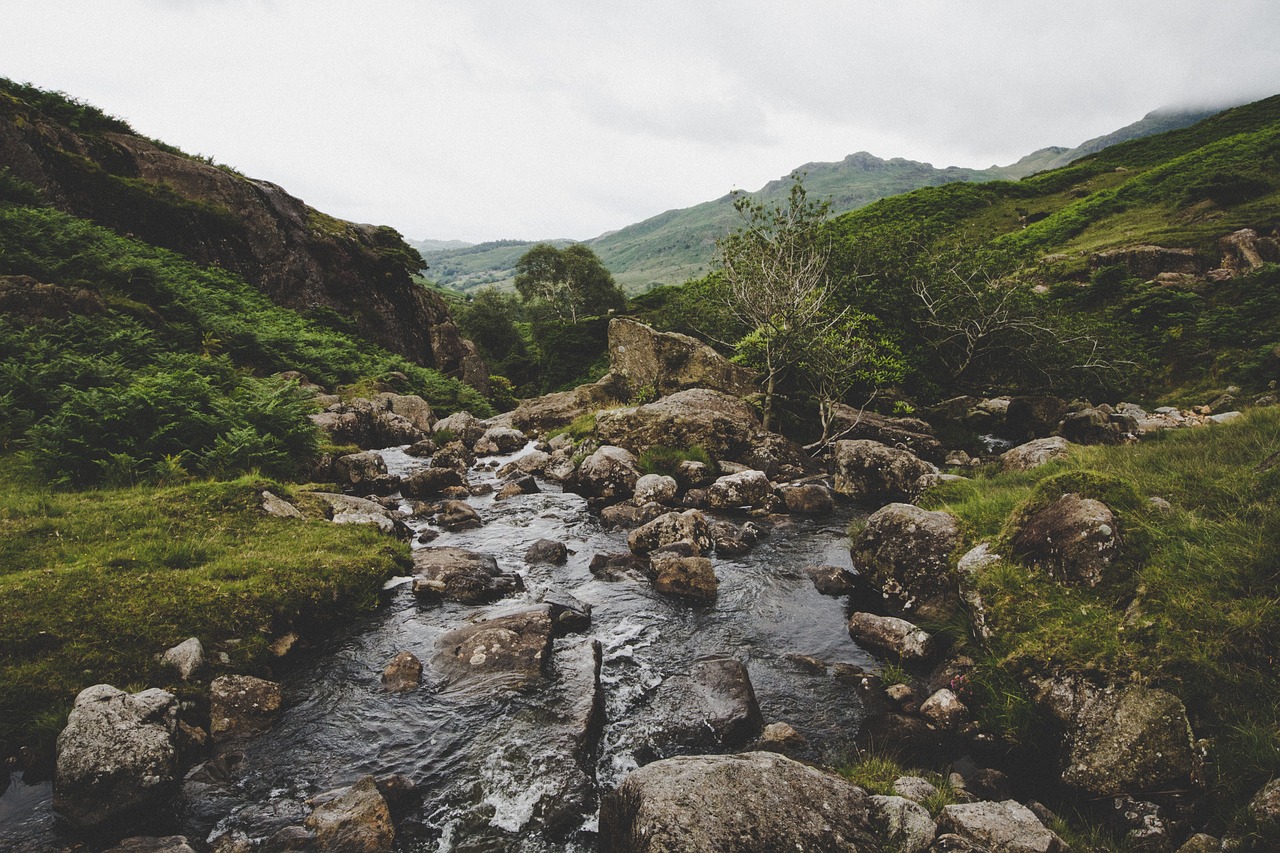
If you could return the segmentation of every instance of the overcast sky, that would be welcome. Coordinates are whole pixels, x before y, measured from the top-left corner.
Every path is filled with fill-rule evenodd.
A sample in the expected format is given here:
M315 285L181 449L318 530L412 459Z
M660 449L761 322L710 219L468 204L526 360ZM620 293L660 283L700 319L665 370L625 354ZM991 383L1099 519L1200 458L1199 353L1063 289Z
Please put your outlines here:
M586 238L739 188L752 190L806 162L836 160L859 150L961 167L1007 164L1041 146L1074 144L1129 124L1160 105L1240 102L1280 92L1280 2L1271 0L852 0L846 2L535 0L0 0L0 75L66 92L127 120L140 132L277 183L324 212L358 221L389 224L413 239Z

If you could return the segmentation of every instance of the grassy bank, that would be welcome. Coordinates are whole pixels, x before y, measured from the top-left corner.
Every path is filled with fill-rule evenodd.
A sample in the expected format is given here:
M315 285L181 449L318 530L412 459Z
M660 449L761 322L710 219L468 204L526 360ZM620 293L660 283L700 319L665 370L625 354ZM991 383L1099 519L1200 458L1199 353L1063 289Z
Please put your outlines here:
M60 727L72 699L85 686L105 682L133 689L170 683L174 676L160 671L154 655L190 636L199 637L208 649L228 652L232 663L213 669L251 673L265 666L270 639L295 628L305 633L375 605L382 580L404 567L408 549L367 526L271 518L259 511L260 493L265 487L287 495L287 488L251 477L225 482L199 482L170 487L136 487L75 492L49 491L15 456L0 456L0 748L29 741L47 745Z
M999 551L1019 510L1071 490L1107 501L1116 513L1124 543L1122 558L1098 588L1067 588L1037 572L1007 561L979 578L994 635L984 648L972 650L980 663L975 686L988 724L1015 739L1028 736L1035 719L1019 683L1028 676L1050 672L1083 674L1099 681L1141 681L1177 694L1186 704L1196 736L1211 738L1214 773L1208 784L1224 820L1280 769L1280 709L1274 663L1280 651L1280 468L1271 457L1280 449L1280 409L1253 410L1236 423L1163 434L1134 446L1079 448L1066 460L1026 473L998 473L944 485L926 499L929 508L946 509L959 518L969 544L993 540Z

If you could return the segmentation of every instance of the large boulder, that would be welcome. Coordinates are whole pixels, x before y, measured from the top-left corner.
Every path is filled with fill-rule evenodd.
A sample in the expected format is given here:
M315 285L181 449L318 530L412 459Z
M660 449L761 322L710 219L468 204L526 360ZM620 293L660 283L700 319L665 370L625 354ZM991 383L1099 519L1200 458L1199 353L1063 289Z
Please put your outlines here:
M984 802L953 804L944 807L938 818L938 830L943 833L951 833L981 845L993 853L1066 853L1070 848L1061 838L1044 826L1031 810L1013 799L1000 802Z
M782 486L779 490L787 512L795 514L817 515L828 514L834 511L834 499L832 490L826 485L817 482Z
M1109 412L1096 408L1086 408L1067 414L1063 419L1059 428L1061 436L1074 443L1083 445L1106 444L1118 444L1125 440L1126 435L1137 432L1137 420L1129 416L1115 417Z
M524 433L515 428L496 426L491 426L485 432L474 444L473 450L476 455L488 455L512 453L522 448L527 444L528 440Z
M831 433L850 440L869 440L906 450L919 457L935 464L941 464L945 457L945 450L934 434L932 426L926 421L917 418L888 416L838 403L832 407Z
M1001 455L1001 463L1004 471L1025 471L1034 469L1055 459L1064 458L1069 452L1072 445L1067 439L1060 436L1053 436L1045 438L1035 439L1012 448Z
M608 343L611 370L627 382L633 393L643 389L650 389L660 396L692 388L707 388L737 396L745 396L755 392L755 372L733 364L709 346L687 335L657 331L646 325L627 318L615 318L610 321Z
M1005 412L1004 431L1007 436L1017 441L1024 442L1047 436L1054 432L1062 418L1067 412L1067 403L1060 398L1052 396L1019 396L1011 398Z
M617 406L628 401L628 392L625 382L611 372L595 383L579 386L569 391L559 392L524 400L508 415L512 426L530 435L542 435L550 431L569 425L579 417L598 410Z
M640 474L635 456L629 451L621 447L605 444L582 461L570 485L582 496L604 503L616 503L633 497Z
M426 547L413 552L415 575L412 591L421 599L446 599L471 604L489 602L523 590L524 584L520 574L501 572L494 556L453 547Z
M699 510L691 509L680 512L667 512L633 531L628 537L628 546L633 553L642 555L678 543L687 543L691 556L697 557L710 553L715 546L706 517Z
M935 836L937 827L928 810L916 802L901 796L872 796L873 820L879 839L888 842L897 853L923 853L928 850Z
M918 662L928 659L934 651L934 641L929 633L906 620L863 612L854 612L848 622L848 631L853 640L863 646L887 653L905 662Z
M327 433L334 444L354 444L362 449L375 449L414 443L427 437L427 432L417 426L408 418L397 414L381 403L362 398L357 398L344 403L335 403L322 412L311 415L312 422Z
M704 602L714 601L718 590L719 578L715 575L710 558L659 553L652 555L650 563L654 578L654 586L659 592Z
M720 477L709 487L707 496L709 506L713 508L726 509L763 506L772 495L772 484L762 471L748 470Z
M923 475L937 473L937 467L906 451L869 440L843 440L835 443L833 458L835 491L861 503L879 506L895 501L911 501L917 497L918 483Z
M678 483L673 477L657 474L645 474L638 479L633 500L638 505L653 503L670 505L675 502L679 489Z
M447 489L467 485L467 477L455 467L428 467L416 471L400 483L401 492L404 497L415 500L428 500L438 498Z
M278 683L246 675L225 675L217 678L210 684L210 736L216 742L258 733L273 725L283 706L283 691Z
M431 433L436 420L430 404L425 399L417 395L404 395L385 392L377 394L373 399L375 403L379 404L392 413L406 419L416 427L426 433Z
M514 689L522 688L542 680L552 650L553 622L549 604L467 625L443 634L437 641L437 651L432 664L451 681L457 683L479 683Z
M959 605L958 587L950 569L950 555L959 543L960 533L956 519L947 512L925 510L910 504L892 503L874 512L852 543L851 554L854 569L882 591L887 600L897 608L933 620L943 619Z
M54 809L78 828L92 828L161 804L177 783L178 760L174 737L177 727L178 702L172 694L153 688L132 695L103 683L85 689L77 696L66 726L58 737L56 772L54 782Z
M697 388L674 393L648 405L599 412L595 420L599 440L639 453L653 446L680 448L701 447L716 459L740 460L755 448L764 431L752 408L735 396L704 388Z
M315 847L328 853L390 853L395 836L391 812L373 776L366 775L354 785L325 800L305 819L305 826L314 833Z
M482 437L487 428L483 421L466 411L458 411L436 422L434 426L434 431L437 435L443 433L446 437L451 435L453 439L460 441L469 448Z
M721 851L725 853L773 853L780 850L802 850L808 853L869 853L882 849L873 837L870 800L864 791L843 779L769 751L734 755L676 757L653 763L631 773L617 790L603 799L600 816L600 850L604 853L684 853L688 851Z
M333 465L334 479L345 492L362 495L375 494L389 494L401 484L399 478L389 474L385 461L379 453L371 451L364 451L359 453L343 455L335 459Z
M651 723L647 746L654 757L662 757L678 750L742 747L762 732L763 719L746 666L737 659L727 655L708 655L695 661L687 674L669 675L654 692L652 702L643 712L645 720Z
M1101 582L1107 569L1118 556L1121 544L1116 520L1110 509L1102 502L1069 492L1023 520L1010 541L1013 554L1020 559L1042 568L1062 582L1093 587Z

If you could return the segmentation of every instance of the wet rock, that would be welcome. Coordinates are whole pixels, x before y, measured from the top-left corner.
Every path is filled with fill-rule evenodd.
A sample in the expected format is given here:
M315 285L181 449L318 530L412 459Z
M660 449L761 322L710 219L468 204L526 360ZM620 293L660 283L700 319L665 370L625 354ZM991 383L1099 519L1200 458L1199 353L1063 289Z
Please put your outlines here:
M652 571L649 558L628 553L618 554L598 554L594 555L589 565L589 570L593 575L609 580L617 580L627 576L638 577L652 577Z
M501 572L493 556L451 547L429 547L413 551L415 577L412 588L416 596L427 599L442 598L473 604L488 602L510 595L524 588L523 580L518 574Z
M302 826L293 825L283 827L275 832L264 841L260 849L261 853L308 853L315 849L315 833L311 830Z
M628 537L628 546L635 554L646 554L656 549L680 542L689 542L693 557L711 553L714 546L707 519L700 511L691 509L683 512L668 512L632 532Z
M1103 579L1106 571L1118 555L1121 544L1115 517L1107 506L1099 501L1069 493L1027 518L1011 538L1011 546L1015 556L1048 572L1061 582L1074 585L1097 586Z
M893 617L878 616L870 613L856 612L849 619L848 630L855 642L890 654L906 662L923 661L932 655L934 643L931 635L908 621Z
M316 846L327 853L390 853L396 836L389 808L372 776L364 776L354 785L337 796L320 804L305 821L305 827L313 832Z
M383 456L371 450L359 453L340 456L334 460L333 469L335 480L344 492L361 495L378 494L384 495L393 492L400 484L400 478L389 474Z
M817 515L825 515L834 511L834 499L832 490L824 485L812 483L806 484L783 486L779 491L783 499L787 512L796 514Z
M269 491L263 491L261 495L262 499L262 509L267 515L282 518L303 518L302 514L296 507Z
M549 564L562 565L567 561L568 549L564 543L544 538L536 541L526 550L524 558L526 563L533 564Z
M173 669L183 681L188 680L196 674L205 665L205 656L203 646L198 638L192 637L179 644L166 650L161 657L161 665Z
M569 452L557 450L551 454L542 473L546 479L559 483L567 483L574 477L577 467L573 461L572 456Z
M128 817L163 803L177 783L177 750L173 739L177 724L178 703L173 695L158 689L148 689L131 695L107 684L88 687L77 696L65 727L58 737L53 808L74 826L90 829L108 822Z
M224 675L215 679L210 686L210 736L216 742L247 736L266 730L273 725L283 705L283 694L280 684L248 675Z
M485 432L474 444L473 451L477 456L512 453L524 447L528 442L528 438L520 430L504 427L490 427Z
M600 817L600 848L603 853L676 853L680 851L732 851L736 853L772 853L781 849L802 850L812 853L870 853L880 848L873 838L870 800L863 790L838 777L773 753L759 752L736 755L678 757L656 762L631 773L617 790L603 799Z
M549 605L541 606L464 626L446 633L438 639L433 665L453 682L468 682L480 678L490 679L500 686L517 689L542 680L552 647L553 628Z
M709 529L714 545L716 553L721 556L736 556L748 553L758 542L762 535L762 530L754 522L748 522L740 527L727 521L718 521L710 524Z
M865 583L855 573L840 567L828 565L806 567L804 571L813 582L815 587L820 594L836 597L861 593L865 588Z
M425 458L433 456L439 449L437 442L433 439L427 438L414 443L405 449L405 453L410 456L417 458Z
M634 500L637 505L652 503L667 505L674 504L678 491L678 485L674 477L655 474L647 474L640 477L637 481L634 496Z
M464 474L474 461L474 457L467 446L460 441L454 440L442 446L432 458L430 468L455 468L459 473Z
M910 417L891 417L837 403L832 408L831 434L850 440L870 440L893 447L904 449L921 458L940 465L946 453L933 433L933 428L926 421Z
M818 658L810 655L792 653L785 656L786 660L794 664L801 671L813 675L825 674L827 670L827 663Z
M651 555L650 560L651 570L654 575L654 587L661 593L704 602L715 601L719 581L713 570L711 560L705 557L683 556L659 552Z
M627 318L613 318L609 326L609 356L611 369L633 389L650 388L663 395L691 388L708 388L738 396L752 394L755 388L755 372L731 362L705 343L684 334L657 331L646 325Z
M461 500L447 500L442 503L436 519L441 526L450 531L459 531L479 528L483 523L478 513L473 506Z
M1063 458L1070 452L1071 442L1060 436L1052 436L1046 438L1036 439L1012 448L1001 455L1001 463L1004 471L1028 471L1045 464L1055 459Z
M325 411L311 415L311 419L317 426L328 434L333 444L341 445L352 444L365 450L411 444L427 437L426 433L410 420L389 410L381 404L367 399L358 398L344 403L337 403L328 407Z
M498 469L497 473L498 479L506 479L517 473L531 475L542 474L552 458L549 453L536 449L526 453L507 463Z
M941 811L937 823L940 832L955 834L1000 853L1068 853L1069 848L1063 840L1043 825L1029 809L1014 800L999 801L948 805Z
M641 526L671 511L668 507L657 503L647 503L639 506L633 502L625 502L605 507L601 510L600 516L601 524L610 529L629 529Z
M945 688L935 692L922 703L919 710L921 716L942 731L952 732L959 731L969 720L968 707L950 690Z
M558 638L571 633L582 633L590 628L592 607L567 593L553 590L542 595L539 602L548 605L553 627L553 634Z
M375 501L353 496L332 493L314 492L314 496L328 504L331 512L331 522L338 524L368 524L376 526L385 533L397 535L405 535L411 532L385 507Z
M910 501L916 497L917 482L923 475L937 472L936 467L906 451L867 440L843 440L835 443L833 458L835 491L863 504L879 506L895 501Z
M765 504L767 498L772 495L772 485L766 475L760 471L749 470L742 472L723 476L717 479L708 489L707 497L709 506L713 508L726 509L761 506Z
M704 488L715 480L711 467L705 463L694 460L684 460L677 465L675 477L680 486L687 489L692 488Z
M538 493L541 491L534 477L526 474L516 476L508 480L498 491L495 500L504 500L521 495Z
M678 749L727 748L741 747L760 734L763 727L763 719L746 666L736 659L725 655L711 655L696 660L687 675L669 676L655 691L652 702L645 712L645 718L653 724L648 746L655 756L668 755Z
M583 460L570 484L577 492L585 497L595 499L603 504L619 502L633 497L640 476L635 455L620 447L605 444Z
M416 471L401 483L401 492L404 497L415 500L429 500L439 497L444 490L451 487L468 485L464 474L452 467L429 467Z
M196 853L185 836L175 835L171 836L141 836L124 839L114 846L104 851L104 853Z
M922 777L914 776L902 776L893 782L892 789L896 795L917 803L921 803L939 794L939 789L930 782Z
M385 691L394 693L411 691L417 688L421 681L423 667L421 661L409 651L403 651L396 655L386 666L382 675L382 684Z
M583 814L593 810L597 793L595 767L598 740L604 723L604 706L600 680L602 650L600 642L586 638L571 638L555 641L553 655L555 682L549 689L553 697L551 719L538 724L536 733L529 739L538 743L538 750L546 760L538 761L538 756L528 756L540 770L538 780L543 793L534 811L549 833L556 836L567 834L581 825Z
M436 434L444 433L461 442L468 447L474 445L484 434L486 430L485 424L469 412L460 411L440 420L435 424L434 429Z
M778 722L766 725L758 741L758 749L785 754L795 754L803 751L808 748L808 741L795 729L790 724L783 722Z
M872 820L877 832L877 838L901 853L922 853L928 849L935 836L937 828L927 809L909 799L899 796L883 796L877 795L870 798L872 805Z
M892 503L873 513L852 543L851 554L854 568L882 593L890 604L904 612L915 613L926 619L942 619L954 611L959 603L958 587L949 565L950 555L959 543L959 528L956 519L948 513L927 511L910 504Z

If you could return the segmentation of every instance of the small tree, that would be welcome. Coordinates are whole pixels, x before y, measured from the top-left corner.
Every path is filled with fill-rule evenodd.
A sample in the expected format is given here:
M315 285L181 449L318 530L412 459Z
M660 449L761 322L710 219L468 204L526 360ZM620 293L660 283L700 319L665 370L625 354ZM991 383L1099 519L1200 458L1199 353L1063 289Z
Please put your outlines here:
M830 205L807 200L801 177L794 174L787 203L770 207L743 195L733 203L744 224L719 242L724 281L723 303L731 315L751 332L738 344L739 354L750 354L763 372L763 418L765 429L771 428L779 381L786 370L797 363L807 344L839 324L846 312L832 309L828 284L829 249L820 232Z
M625 296L608 270L590 248L577 243L560 250L551 244L543 243L530 248L516 264L515 287L525 305L550 313L562 322L576 324L581 317L605 315L609 310L619 310L625 307Z

